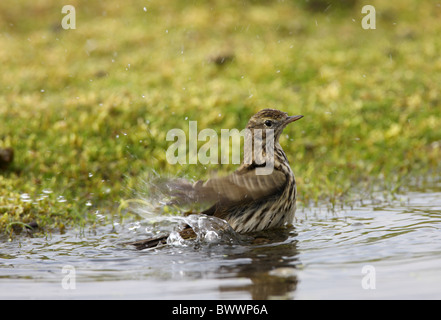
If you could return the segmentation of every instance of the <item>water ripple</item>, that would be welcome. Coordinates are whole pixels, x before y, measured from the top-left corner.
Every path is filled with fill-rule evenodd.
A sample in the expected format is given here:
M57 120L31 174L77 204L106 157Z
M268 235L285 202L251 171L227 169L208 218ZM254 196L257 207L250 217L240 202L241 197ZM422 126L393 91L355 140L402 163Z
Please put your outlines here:
M60 289L63 277L62 268L67 265L74 266L78 284L74 296L79 298L90 297L108 297L114 291L126 297L161 298L239 298L246 299L289 298L441 298L439 288L441 284L441 192L432 189L428 192L413 191L392 202L365 204L332 212L319 207L299 210L293 223L294 227L260 234L240 241L222 241L210 233L213 221L195 216L188 218L159 219L154 223L147 219L101 226L90 230L71 230L65 234L55 234L42 238L24 238L0 244L0 283L2 287L0 298L18 297L45 298L68 294ZM122 243L144 236L152 236L159 232L170 231L183 222L200 228L200 240L146 251L135 251ZM372 292L361 287L362 271L366 265L376 268L377 288ZM412 291L402 289L411 287Z

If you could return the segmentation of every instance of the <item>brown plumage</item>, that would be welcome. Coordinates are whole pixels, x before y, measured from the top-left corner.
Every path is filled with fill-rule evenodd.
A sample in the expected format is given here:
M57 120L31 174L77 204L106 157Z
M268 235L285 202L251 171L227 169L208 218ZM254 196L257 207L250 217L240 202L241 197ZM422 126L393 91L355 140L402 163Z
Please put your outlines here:
M296 185L294 176L286 156L279 143L279 138L284 128L290 123L302 118L303 116L289 116L284 112L273 109L265 109L252 116L247 125L249 134L245 139L245 145L252 138L252 149L245 149L245 158L251 160L243 163L237 170L228 176L212 178L205 181L198 181L193 184L180 180L172 182L167 185L173 192L177 203L188 202L211 202L212 206L200 213L226 220L233 229L239 233L255 232L283 226L293 220L296 207ZM139 249L149 248L166 242L168 235L129 243ZM188 225L180 234L184 239L193 238L195 234ZM273 149L273 157L267 157L267 141ZM257 170L262 169L271 164L273 168L263 174ZM261 143L260 152L254 152L255 143Z

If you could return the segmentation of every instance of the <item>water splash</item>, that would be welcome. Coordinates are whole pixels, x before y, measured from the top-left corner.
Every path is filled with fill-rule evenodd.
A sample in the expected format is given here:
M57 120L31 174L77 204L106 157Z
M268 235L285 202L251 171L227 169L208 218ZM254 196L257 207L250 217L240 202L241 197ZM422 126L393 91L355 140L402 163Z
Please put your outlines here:
M119 211L126 209L130 212L135 214L143 220L129 224L130 231L135 232L137 237L143 234L147 237L156 236L159 234L169 234L167 241L168 245L179 246L186 246L206 244L216 244L220 243L227 244L238 243L240 238L225 220L210 216L199 214L198 211L189 211L193 206L197 208L200 204L189 201L189 203L183 204L174 204L172 195L174 186L173 182L178 180L182 183L183 179L169 179L160 177L156 175L142 181L135 192L136 198L121 201ZM180 235L180 231L187 226L189 226L195 231L195 237L191 239L185 239Z
M225 220L202 214L194 214L184 217L185 222L193 229L197 238L188 240L183 239L178 231L173 231L167 239L167 244L177 246L182 246L206 244L238 244L242 238L238 235Z

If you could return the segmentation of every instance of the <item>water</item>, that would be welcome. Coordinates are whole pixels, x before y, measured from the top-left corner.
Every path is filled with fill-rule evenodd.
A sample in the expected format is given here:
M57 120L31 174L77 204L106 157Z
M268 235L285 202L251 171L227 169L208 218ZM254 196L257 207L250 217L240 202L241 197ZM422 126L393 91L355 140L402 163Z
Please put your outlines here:
M260 234L257 240L246 239L225 241L185 241L177 245L140 251L127 247L122 243L156 232L150 223L136 221L99 227L95 230L72 230L65 234L56 234L43 238L24 238L0 244L0 299L22 298L91 299L269 299L441 299L441 185L435 184L430 188L412 189L393 200L356 202L351 206L332 211L318 207L298 210L293 228Z

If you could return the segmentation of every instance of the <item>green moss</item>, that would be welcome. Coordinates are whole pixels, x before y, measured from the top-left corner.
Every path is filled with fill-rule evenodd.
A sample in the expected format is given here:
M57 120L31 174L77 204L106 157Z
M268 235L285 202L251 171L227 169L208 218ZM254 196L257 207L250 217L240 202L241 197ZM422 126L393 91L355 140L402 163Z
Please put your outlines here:
M188 130L188 120L197 120L199 129L243 128L251 114L264 107L278 108L293 114L304 114L305 118L286 130L282 142L298 180L300 201L304 204L322 199L335 200L349 195L352 190L366 190L379 183L394 192L405 177L436 174L440 155L441 129L439 79L441 69L440 8L435 3L407 0L393 5L371 0L377 11L377 30L361 29L363 1L351 1L349 5L337 6L323 10L289 2L250 1L196 2L189 5L179 1L159 2L73 1L77 15L76 30L61 29L61 5L56 1L30 1L0 2L0 47L5 49L0 51L0 148L11 147L15 150L15 162L0 174L0 231L6 233L26 228L25 224L36 222L43 231L96 222L96 210L114 215L132 187L136 188L138 178L151 169L164 174L206 178L215 166L190 165L174 166L166 163L165 152L170 143L165 138L167 131L173 128ZM213 62L219 56L229 57L228 62L220 65ZM234 165L224 165L218 170L227 172L234 169Z

